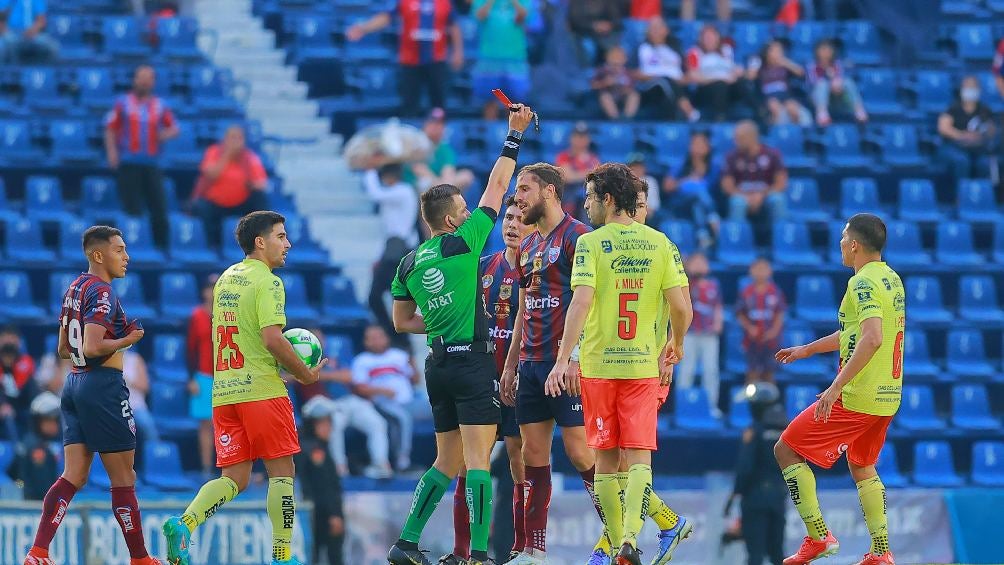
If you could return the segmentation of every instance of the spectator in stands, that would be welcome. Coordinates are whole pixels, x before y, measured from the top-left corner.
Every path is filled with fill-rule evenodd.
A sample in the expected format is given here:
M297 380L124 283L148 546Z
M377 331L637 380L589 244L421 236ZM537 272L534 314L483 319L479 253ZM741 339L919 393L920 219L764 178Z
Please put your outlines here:
M630 0L628 10L628 17L635 20L649 20L652 18L661 18L662 14L661 0Z
M992 68L992 72L994 76L996 88L1000 97L1004 98L1004 39L1001 39L997 45L993 59Z
M591 150L591 138L588 126L585 122L579 121L574 126L569 139L569 148L556 155L555 164L561 171L567 186L572 187L580 185L584 182L586 174L600 164L599 157ZM566 189L565 194L576 191Z
M331 437L332 429L330 418L324 417L307 419L304 423L301 445L301 451L295 458L298 481L303 491L304 500L313 503L313 546L312 563L327 563L331 565L342 565L345 530L343 507L343 493L340 477L326 447ZM320 559L323 550L327 561Z
M424 107L446 107L446 89L449 83L449 70L446 63L448 50L452 51L450 58L454 70L460 70L464 63L463 39L461 29L456 23L451 0L428 0L421 2L409 0L397 0L393 9L381 12L361 23L351 26L346 32L346 38L350 41L357 41L367 34L381 30L389 26L395 17L400 18L399 61L401 72L399 83L402 103L401 112L403 116L420 116ZM428 92L429 106L422 106L422 91Z
M222 141L207 148L200 166L200 175L192 194L194 214L201 218L209 244L217 248L221 243L220 222L227 216L243 216L254 211L268 209L266 193L268 179L264 166L256 153L246 146L246 133L241 125L232 125L227 129Z
M129 391L129 404L132 411L134 420L140 436L144 442L159 441L159 435L152 415L146 402L146 396L150 388L150 381L148 367L144 358L132 348L124 352L123 363L123 376Z
M576 44L579 49L580 63L585 66L593 66L603 61L607 50L615 46L619 46L623 27L622 16L618 2L607 0L577 0L568 4L568 20L569 26L576 39Z
M696 228L699 246L706 251L713 243L719 227L720 221L712 195L712 188L717 185L719 173L717 167L713 164L710 141L706 132L695 129L690 136L688 153L682 165L664 179L662 189L662 213L670 217L693 222Z
M72 367L70 359L63 359L59 357L56 351L46 351L40 359L38 365L35 375L35 380L40 390L52 392L58 396L61 395L66 375L70 373Z
M20 430L28 429L30 421L30 404L39 391L38 386L34 379L35 363L31 356L23 350L23 339L15 326L8 326L0 330L0 416L8 439L15 442L20 440Z
M836 110L853 112L855 119L862 123L868 121L868 115L854 80L846 74L843 64L836 57L835 45L829 40L822 40L816 44L814 52L814 61L808 65L807 75L812 101L815 107L817 125L824 127L832 124L831 111Z
M747 367L746 384L764 381L773 382L776 365L774 355L778 349L779 335L784 325L787 306L785 295L772 279L772 266L768 259L761 257L752 262L749 273L752 281L740 290L739 302L737 309L737 319L743 330Z
M215 449L212 419L212 404L211 395L214 371L214 359L212 313L214 300L213 296L214 286L220 275L214 273L208 277L201 290L202 303L194 308L188 323L186 346L186 357L190 378L188 386L190 398L189 409L190 417L199 422L198 441L201 469L204 475L211 473L215 466Z
M58 43L44 32L47 22L47 0L0 0L0 64L47 63L57 58L59 47Z
M533 0L475 0L473 7L475 16L479 23L479 50L478 59L472 72L472 79L474 94L477 100L482 101L483 117L489 120L498 120L500 105L491 93L493 88L500 88L513 100L527 100L531 86L528 59L527 36L524 24L530 16L535 4Z
M636 75L644 103L653 105L669 116L673 116L678 108L680 116L691 122L700 120L700 112L695 109L687 95L686 81L680 47L676 38L671 37L669 28L661 17L651 17L649 21L644 42L638 48L638 68Z
M722 296L718 280L710 276L710 265L704 253L696 252L687 259L686 268L690 281L689 291L693 308L693 321L685 339L685 350L687 354L680 365L677 382L682 389L693 386L698 360L701 364L701 382L706 392L715 417L720 418L722 413L718 407L719 391L719 360L720 338L723 327L723 307Z
M423 131L434 147L426 163L415 163L410 166L410 170L405 171L405 180L414 184L421 193L438 184L451 184L464 191L471 187L475 180L473 172L468 169L457 169L457 153L445 137L446 125L446 116L443 108L434 108L429 114L423 125Z
M730 106L740 95L738 84L743 75L743 68L736 64L732 47L723 41L720 32L712 25L702 27L697 44L689 49L687 55L687 79L689 83L697 86L697 97L707 102L713 117L716 121L724 121L727 116Z
M805 70L786 56L783 43L776 39L766 43L759 56L752 60L747 71L747 79L757 84L758 92L770 117L769 124L786 124L793 123L804 127L812 124L812 118L809 112L799 101L791 88L790 83L795 77L805 77Z
M958 93L959 99L939 116L937 128L944 141L941 145L941 155L949 162L956 179L985 177L989 175L989 156L995 148L997 137L997 130L993 113L990 108L980 101L981 91L977 77L967 76L962 79Z
M725 168L721 182L722 191L729 199L729 220L745 220L748 215L759 221L762 227L768 225L762 211L767 210L771 222L783 219L786 214L786 202L784 194L788 181L788 174L779 152L775 149L761 143L756 124L748 119L737 124L734 135L736 148L726 156Z
M622 118L631 119L636 115L642 98L636 87L631 73L627 67L627 56L623 48L619 46L614 46L607 49L605 56L606 63L597 69L591 83L592 89L596 92L601 107L606 117L613 120Z
M57 458L55 448L62 456L60 398L50 392L42 392L31 403L30 410L32 417L32 428L23 441L23 447L5 470L10 478L22 482L22 489L25 500L43 500L52 483L56 481L60 473L61 461Z
M660 185L658 180L653 176L648 173L645 154L638 152L633 152L626 157L625 163L637 177L645 182L648 188L645 194L645 207L650 211L646 215L644 224L657 224L659 220L658 216L661 203Z
M715 4L717 21L722 22L727 22L731 20L731 15L732 9L731 0L716 0ZM696 0L681 0L680 7L680 20L691 21L696 19Z
M106 118L104 139L107 159L110 167L117 172L118 191L125 211L132 216L141 216L145 208L149 212L155 243L162 248L166 248L168 241L167 205L162 176L158 161L162 143L177 136L180 131L172 112L163 100L153 94L155 83L155 73L152 67L143 64L135 70L132 90L118 98Z

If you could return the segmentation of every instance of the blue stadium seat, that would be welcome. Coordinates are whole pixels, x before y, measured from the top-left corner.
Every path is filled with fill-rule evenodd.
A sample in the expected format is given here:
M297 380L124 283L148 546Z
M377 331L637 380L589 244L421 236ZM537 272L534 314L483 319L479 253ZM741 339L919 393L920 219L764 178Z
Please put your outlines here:
M184 335L178 334L173 334L158 333L153 340L153 361L151 367L158 382L165 380L177 382L187 382L188 376L186 353L186 340Z
M58 316L61 310L63 298L65 292L73 281L78 277L80 273L70 271L68 272L51 272L48 277L49 289L48 309L54 316Z
M342 323L361 322L369 320L369 311L358 302L353 283L349 278L339 275L325 275L322 279L322 310L325 317L330 318L332 323Z
M857 213L866 212L882 216L882 210L879 199L877 185L874 179L869 177L849 177L841 180L840 190L841 214L842 218L848 218Z
M945 422L937 416L934 404L933 392L928 385L904 385L902 393L902 402L896 419L897 425L903 429L917 432L941 430L945 429Z
M802 359L792 363L780 366L783 372L793 375L809 377L820 377L834 373L834 365L829 362L829 355L816 355L806 359ZM805 324L794 321L789 321L782 334L781 347L787 347L810 343L819 337Z
M112 286L115 292L129 316L130 319L137 318L144 320L151 320L155 319L157 315L155 310L150 306L146 299L144 291L143 278L139 276L127 276L127 277L116 279L112 281Z
M728 266L747 266L756 258L752 228L748 221L723 221L720 226L719 236L717 244L717 258Z
M32 143L29 125L27 121L14 119L0 119L0 163L10 166L15 164L20 166L40 163L44 158L44 152Z
M92 490L106 491L111 488L111 483L100 456L96 455L93 459L88 475L87 483L84 488Z
M910 124L887 124L882 127L882 141L881 146L882 158L885 163L894 167L914 168L926 166L927 160L920 152L919 142L916 128Z
M921 241L921 236L919 227L916 223L904 221L889 221L887 225L887 244L883 254L888 262L899 269L906 266L926 266L931 264L931 254L923 249Z
M20 85L24 103L34 111L49 112L61 111L70 105L68 99L63 99L59 93L59 81L55 69L50 67L27 67L20 70Z
M635 149L635 135L632 126L614 122L599 122L592 125L592 140L601 158L607 160L624 158Z
M19 219L5 222L5 255L13 262L24 265L50 265L56 260L56 255L52 250L45 247L43 242L41 225L37 220L25 219Z
M55 176L41 175L30 175L26 181L25 208L28 217L34 220L50 222L61 222L71 220L73 215L66 211L63 200L62 189L59 179Z
M955 42L957 55L965 61L988 61L992 58L994 51L994 44L991 29L988 24L960 24L955 27L953 38Z
M287 233L287 237L292 245L287 261L288 265L297 266L306 265L322 267L330 264L329 254L311 238L307 220L295 213L286 214L285 228Z
M878 460L876 464L876 470L881 477L883 484L887 487L896 488L900 488L908 486L909 480L900 472L895 444L887 441L883 446L880 452Z
M778 221L772 225L772 255L776 264L784 266L817 266L822 265L823 261L819 254L813 250L808 228L804 223L788 221Z
M324 356L330 358L333 366L345 368L350 366L355 356L355 352L351 337L344 334L332 334L327 336L324 345Z
M59 224L58 239L58 254L61 261L78 264L82 270L86 265L82 247L82 237L83 233L91 224L80 217L70 221Z
M232 263L240 262L246 256L235 239L235 231L240 219L238 216L228 216L221 221L220 232L220 239L221 245L220 250L222 257L225 262Z
M785 192L788 200L788 216L795 220L807 222L825 222L831 219L831 213L823 208L820 200L818 182L812 177L791 177Z
M907 305L908 316L911 322L932 323L946 323L953 320L953 315L944 306L940 281L937 277L929 276L912 276L905 279L906 293L909 298Z
M318 310L310 305L307 296L307 292L303 276L297 273L289 273L283 272L278 275L282 281L285 290L286 300L285 308L287 317L291 319L316 320L319 316Z
M828 225L828 237L829 235L827 250L829 262L836 265L842 265L842 255L840 249L840 240L842 239L843 231L846 225L846 220L833 220Z
M0 467L6 471L16 456L17 452L13 441L0 441ZM6 485L12 483L10 478L5 471L4 473L0 473L0 485Z
M820 391L819 387L810 385L789 385L785 390L785 408L788 419L792 420L808 407L816 401L816 396Z
M784 165L790 169L806 169L815 167L817 163L816 158L806 154L804 133L801 126L794 124L774 125L763 142L779 151L784 157Z
M735 123L727 122L722 123L713 123L710 128L710 140L712 147L712 155L726 155L735 148L735 138L734 134L735 128Z
M845 124L833 124L826 129L823 135L822 144L825 149L827 163L839 169L850 168L859 168L866 167L872 164L872 159L861 152L861 138L857 126Z
M165 273L160 276L159 287L159 310L164 318L180 322L188 319L194 307L200 303L199 292L199 287L192 273L185 272L183 273Z
M901 179L899 183L899 210L898 215L900 219L915 222L932 222L941 221L944 217L938 206L933 183L928 179L914 179Z
M130 16L108 16L101 18L102 25L101 32L104 51L114 57L135 58L146 58L151 54L151 48L146 37L146 31L142 28L138 19Z
M749 404L744 393L745 386L733 386L730 391L729 401L728 422L730 427L734 429L744 429L752 424L752 417Z
M79 99L81 104L90 111L106 111L113 105L115 94L113 81L110 71L103 67L86 67L76 69L76 86L79 92Z
M970 430L988 430L995 431L1001 428L1001 420L992 416L986 387L981 384L957 384L952 387L951 412L951 420L954 427Z
M981 441L973 443L972 456L972 471L971 475L972 481L975 485L998 487L1004 486L1004 442L998 441Z
M788 38L791 45L788 56L795 60L811 60L813 50L817 42L825 38L832 38L838 33L834 22L822 21L808 21L802 20L788 31Z
M52 146L52 156L65 166L87 166L96 165L102 158L98 151L89 144L87 131L83 122L75 120L55 120L49 123L49 134Z
M984 264L984 256L974 250L972 229L970 224L963 222L950 221L937 224L935 255L937 262L956 267L969 267Z
M723 429L723 423L713 416L709 400L706 391L702 388L693 387L685 389L680 388L676 390L675 401L675 424L677 428L694 431L713 431Z
M357 95L357 104L370 111L385 111L396 110L400 105L400 99L398 91L398 70L394 67L369 65L364 67L351 68L346 71L345 84Z
M21 215L9 201L7 197L6 185L2 178L0 178L0 222L6 222L20 220Z
M46 311L34 303L34 294L27 273L19 271L0 271L0 318L8 318L18 321L29 321L47 318Z
M694 228L693 223L673 220L668 220L661 223L659 228L678 248L682 255L687 256L697 250L697 241Z
M986 275L962 275L959 280L959 311L960 317L971 322L999 324L1004 321L1004 313L1001 309L998 302L996 285L992 276Z
M925 331L912 329L905 332L904 341L904 373L911 378L937 379L943 371L931 359L927 335Z
M204 152L199 143L195 132L189 128L182 126L177 137L164 145L162 160L167 167L197 170L204 156Z
M960 219L972 222L996 222L1004 219L996 202L996 198L990 179L960 179L958 183L958 215Z
M991 378L995 373L993 366L988 362L985 351L983 335L979 330L973 329L954 328L948 331L946 365L948 371L957 375L981 378Z
M80 204L80 213L90 219L104 219L111 218L122 211L115 179L107 176L85 176L81 183L82 190Z
M202 223L197 219L179 214L172 214L170 221L170 230L168 248L168 253L173 260L186 265L202 265L215 267L219 262L219 257L217 253L208 247Z
M758 55L763 46L774 37L774 32L772 22L762 21L747 21L745 22L734 22L731 36L735 43L736 61L743 61L750 57Z
M923 487L955 487L963 485L964 481L956 472L950 445L945 441L918 441L914 447L914 470L913 477L916 484Z
M736 325L725 325L724 368L726 372L741 375L746 373L747 367L744 350L742 346L743 338L743 331Z
M941 113L951 104L956 86L949 72L934 70L923 70L916 72L909 87L914 94L918 110L928 113Z
M96 59L96 54L93 48L85 39L85 30L88 23L84 16L55 13L48 13L46 19L46 32L59 43L59 61L66 63L83 62L90 63Z
M866 106L868 113L875 116L892 117L900 117L904 111L904 107L897 97L898 77L896 71L889 69L862 69L857 74L857 84L862 97L866 102Z
M837 306L834 299L834 290L833 283L830 277L817 275L799 275L796 282L796 289L795 312L798 318L813 323L824 323L836 321L837 316Z
M149 441L144 443L142 451L144 473L142 478L146 483L163 490L190 490L193 486L193 482L186 477L182 467L180 452L177 445L173 442L161 441Z
M659 123L639 133L639 140L655 153L659 165L672 170L681 165L688 152L690 140L690 130L687 125L670 123ZM553 154L547 157L552 158Z
M148 221L142 218L122 217L115 226L122 231L130 257L130 261L139 264L164 264L166 260L165 254L154 246L151 227Z
M870 21L846 21L841 23L839 37L842 43L842 51L844 56L860 65L875 65L883 63L882 47L876 26ZM870 99L865 98L868 104L871 112ZM891 87L895 89L895 82Z
M1004 221L995 223L993 235L993 247L991 252L993 259L996 263L1004 263Z
M201 59L203 56L196 44L198 29L198 24L195 19L187 17L162 18L157 18L156 31L159 43L159 50L161 54L173 59L196 60Z
M200 425L189 416L189 399L186 382L162 381L151 387L149 394L152 414L155 419L158 430L165 434L193 432Z

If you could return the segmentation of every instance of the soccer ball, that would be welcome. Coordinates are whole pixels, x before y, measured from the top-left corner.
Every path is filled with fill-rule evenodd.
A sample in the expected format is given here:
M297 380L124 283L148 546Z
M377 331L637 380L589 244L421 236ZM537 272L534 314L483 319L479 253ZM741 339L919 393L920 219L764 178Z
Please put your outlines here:
M294 351L300 358L308 368L314 368L319 364L322 358L322 348L319 340L314 334L307 330L299 328L292 328L283 332L283 336L289 341L292 346Z

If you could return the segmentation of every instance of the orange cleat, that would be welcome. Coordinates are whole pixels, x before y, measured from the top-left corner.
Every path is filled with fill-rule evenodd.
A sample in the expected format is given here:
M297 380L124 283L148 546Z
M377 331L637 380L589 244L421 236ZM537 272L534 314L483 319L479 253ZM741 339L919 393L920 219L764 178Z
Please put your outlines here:
M784 559L783 565L805 565L817 559L828 557L836 554L839 549L839 544L832 532L828 532L826 537L822 540L816 540L808 536L805 537L801 546L795 554Z
M50 558L46 549L37 548L33 546L29 551L24 560L23 565L57 565L55 561Z
M879 556L877 556L872 553L865 554L862 560L855 565L895 565L894 557L890 550Z
M151 556L149 556L142 558L130 558L130 565L162 565L162 562L156 558Z

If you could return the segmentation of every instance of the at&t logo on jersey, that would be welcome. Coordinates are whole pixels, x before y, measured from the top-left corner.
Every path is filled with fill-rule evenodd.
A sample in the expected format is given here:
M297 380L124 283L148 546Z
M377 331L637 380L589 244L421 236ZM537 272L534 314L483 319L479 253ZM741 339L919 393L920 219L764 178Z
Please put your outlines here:
M445 285L445 277L440 269L432 268L427 270L426 270L422 277L422 285L425 290L433 294L437 294L442 291Z
M561 304L559 297L551 296L536 297L526 296L525 301L525 306L526 310L537 310L555 308L559 308Z

